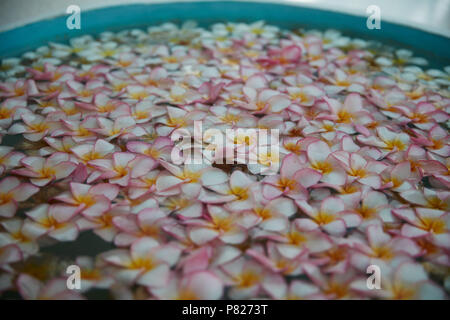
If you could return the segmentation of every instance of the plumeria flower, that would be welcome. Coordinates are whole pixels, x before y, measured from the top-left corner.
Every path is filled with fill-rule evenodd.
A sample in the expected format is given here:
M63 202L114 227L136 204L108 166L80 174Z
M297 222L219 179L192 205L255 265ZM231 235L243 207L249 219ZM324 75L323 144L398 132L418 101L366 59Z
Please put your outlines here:
M170 275L169 283L163 287L151 287L150 292L159 299L168 300L212 300L221 299L223 292L223 283L214 273L207 271L199 271L180 277L174 274ZM208 286L204 286L207 282Z
M388 154L394 152L403 151L407 150L410 143L410 138L407 134L402 132L398 133L392 131L385 127L377 127L376 131L378 136L373 135L366 137L359 135L357 137L358 142L376 147L385 154Z
M328 197L322 201L319 209L310 205L304 200L297 200L296 203L310 218L301 218L296 220L295 222L298 228L303 231L311 231L320 228L333 235L341 235L346 232L346 228L350 228L358 226L361 222L361 217L356 214L343 212L345 208L344 202L340 199L335 197Z
M385 169L382 173L381 176L383 183L382 189L389 188L394 191L399 192L407 190L412 189L412 185L410 181L411 177L411 167L409 161L405 161L396 165L396 166Z
M412 262L407 261L399 265L386 275L382 276L382 281L383 287L379 290L374 290L371 292L367 289L367 285L361 281L355 281L351 286L356 290L361 291L369 295L373 295L378 298L397 300L429 300L427 299L438 300L445 299L445 293L435 284L429 279L422 265Z
M285 195L294 199L306 198L307 194L307 188L316 185L322 177L321 173L305 167L305 166L295 154L288 154L283 160L280 171L280 175L275 175L267 176L263 181L264 185L263 190L264 197L271 199L279 197L281 195Z
M164 240L163 234L162 230L166 224L172 223L171 219L169 219L164 211L158 208L149 208L141 210L138 214L120 214L111 218L114 225L119 231L114 240L117 246L130 246L134 241L144 237L151 237L157 240Z
M332 154L340 163L345 169L347 173L347 183L351 183L355 181L373 188L376 189L380 188L382 184L381 178L379 174L383 171L386 167L382 165L375 161L368 161L362 156L357 153L349 153L345 151L337 151Z
M419 144L424 146L429 152L436 154L439 156L448 157L450 154L450 148L449 137L448 132L436 124L429 130L427 134L422 134L416 131L417 138L412 139Z
M5 129L9 128L13 121L21 119L21 115L24 114L29 113L29 110L25 108L27 106L27 102L21 99L10 98L3 101L0 105L0 129Z
M45 117L35 114L30 113L26 113L21 116L23 123L16 123L12 125L9 129L8 134L23 134L24 138L33 142L38 141L44 138L50 132L59 128L60 125L57 118L53 118L56 116L49 115Z
M96 260L91 257L85 256L76 257L75 264L80 267L80 269L82 276L80 280L80 288L81 292L86 292L92 289L106 289L110 287L113 283L113 279L109 275L105 274L107 271L102 264L102 261L99 259Z
M88 82L84 85L81 83L72 80L68 80L66 84L70 91L62 95L62 98L67 98L67 96L75 96L80 102L91 103L96 93L100 92L100 90L103 90L103 82L96 80L92 80Z
M32 276L27 274L20 274L18 278L16 283L18 290L23 298L27 300L80 300L84 298L81 295L75 291L71 290L67 288L67 283L66 279L62 278L56 278L44 283Z
M299 229L296 223L291 223L290 227L277 233L268 233L259 235L258 233L254 236L257 238L262 237L279 242L276 246L279 253L287 259L292 259L308 253L314 254L323 252L330 249L332 246L332 241L326 234L319 231L304 231Z
M320 300L325 298L321 292L320 288L313 283L301 280L295 280L288 284L282 277L274 275L266 278L263 284L263 288L272 299L283 300L309 300L320 299Z
M84 162L88 162L93 160L106 158L108 155L112 154L115 149L114 145L102 139L98 139L94 142L96 143L78 144L70 147L70 151L80 160Z
M189 232L189 236L194 243L199 244L204 244L218 238L225 243L234 244L239 244L245 241L247 234L245 228L238 224L237 216L234 214L227 211L223 207L210 205L209 204L208 209L209 214L208 219L192 219L185 221L191 228Z
M319 88L313 85L307 85L300 88L296 87L287 87L287 89L289 96L293 101L293 103L297 103L302 106L309 107L313 106L316 100L322 98L325 93Z
M20 64L21 60L18 58L5 58L7 59L2 59L0 67L0 75L3 79L3 77L8 77L13 76L25 70L25 67Z
M304 263L304 255L300 255L294 258L287 258L282 255L278 250L274 242L268 242L266 248L260 245L255 245L250 248L246 250L246 254L253 258L271 271L276 274L285 275L297 276L303 273L302 267L302 263Z
M449 211L450 205L450 193L447 191L436 191L428 188L424 188L423 191L418 190L414 189L404 191L400 193L400 196L411 203L432 209L440 210L445 211Z
M169 138L165 137L158 137L152 142L154 143L149 143L141 141L131 141L127 143L127 149L131 152L148 156L156 160L161 159L168 161L170 157L173 145L173 141Z
M4 270L9 268L9 264L10 264L21 261L23 259L23 255L21 249L15 244L9 244L11 245L7 245L0 247L0 267ZM3 280L8 280L5 278L0 278Z
M23 229L28 234L37 238L46 235L58 241L74 241L78 236L79 230L73 218L78 214L78 208L74 207L69 207L61 205L56 205L42 204L25 213L31 220L26 220Z
M39 187L43 187L53 181L63 179L69 176L76 168L76 164L70 161L69 156L65 153L56 153L47 158L39 157L34 157L34 156L22 158L21 163L25 168L14 169L14 173L22 176L29 177L31 183Z
M229 181L219 184L209 185L208 188L216 192L210 192L203 189L200 194L199 200L206 203L220 203L227 202L226 207L230 210L234 211L250 209L252 206L252 202L250 196L250 188L256 181L250 176L238 170L231 174ZM215 178L214 181L218 181Z
M435 245L449 248L450 244L449 238L450 234L448 228L449 223L448 220L448 212L442 212L441 210L437 210L425 208L420 208L412 209L408 208L404 209L400 208L392 211L399 218L408 222L403 225L401 230L401 234L406 237L412 238L429 236Z
M20 98L25 100L29 97L37 96L39 95L39 91L36 85L36 82L32 79L23 80L21 79L13 83L7 82L0 83L0 97L5 98Z
M145 134L145 130L138 126L136 126L135 120L130 116L120 116L113 121L109 119L105 118L98 117L97 122L100 128L95 128L90 130L104 136L107 141L120 137L124 139L128 139L141 136Z
M14 216L16 212L18 207L18 203L26 200L39 191L39 188L31 184L27 183L21 183L21 181L15 177L7 177L0 180L0 217L10 218Z
M117 267L115 277L119 280L125 283L135 283L150 287L163 287L168 284L170 276L170 267L176 263L179 257L180 249L173 245L163 245L154 239L148 237L144 237L136 241L131 245L130 250L122 249L118 249L106 252L102 256L105 261L110 264Z
M104 240L108 242L112 242L118 233L118 228L114 225L113 221L116 216L121 216L127 214L127 207L125 207L118 205L112 205L107 209L100 213L88 211L86 210L82 213L83 217L77 219L76 224L80 231L88 230L92 230L95 234Z
M70 191L63 192L55 197L56 200L61 201L67 204L68 210L72 207L76 208L76 210L90 217L96 217L100 215L110 208L111 201L115 199L119 193L119 189L116 185L104 183L100 183L95 185L85 184L72 182L70 185Z
M18 246L24 255L28 254L32 255L37 253L39 249L36 239L34 238L32 234L28 234L27 230L24 227L24 221L20 219L14 218L12 219L4 220L1 224L5 231L6 232L0 232L0 247L3 247L7 245L14 244Z
M264 230L271 231L278 231L285 230L289 223L288 218L295 214L297 212L297 208L293 200L285 197L279 197L272 200L267 200L263 195L260 184L258 184L251 190L253 191L252 198L254 205L250 210L246 210L242 212L241 223L249 228L256 226Z
M359 297L358 292L354 287L354 284L360 281L360 277L354 272L348 272L337 274L326 275L320 271L320 270L317 266L310 264L306 264L304 267L306 273L313 283L317 285L321 290L321 294L323 294L326 299L333 299L331 300L340 299L353 299Z
M369 265L377 265L383 267L383 271L392 264L398 263L398 261L410 260L407 258L413 258L419 255L421 251L415 242L411 239L399 236L392 237L383 231L381 225L371 225L366 229L367 245L364 240L353 245L355 250L352 254L352 264L361 270L366 270Z
M262 283L264 282L267 272L260 264L256 263L256 261L243 258L239 258L220 267L223 272L224 283L231 286L229 294L231 299L247 299L257 297L260 291Z
M242 108L247 109L255 113L278 113L282 111L290 105L291 101L288 97L281 94L277 91L269 89L264 89L258 92L257 90L251 87L244 87L243 90L245 97L246 101L242 101L238 100L234 102Z
M100 115L107 116L116 110L121 106L127 105L119 100L111 99L105 94L100 92L94 95L92 103L79 102L75 102L76 106L86 110L90 111L94 114L98 114Z
M96 159L89 161L89 165L94 167L97 171L90 176L88 180L89 183L99 179L109 179L109 183L116 184L120 186L127 186L131 178L139 176L141 165L144 169L148 166L153 166L153 162L151 159L141 158L137 158L134 154L126 152L116 152L112 154L112 159Z
M332 155L332 153L329 147L325 142L321 141L317 141L309 144L307 148L307 154L309 162L308 165L313 169L322 174L321 181L332 185L341 185L345 184L347 179L345 171Z
M357 197L347 198L343 198L346 205L346 211L348 211L360 215L362 222L359 227L363 229L373 224L378 224L382 222L389 222L391 217L389 204L388 199L384 193L375 191L369 189L361 193L357 193Z

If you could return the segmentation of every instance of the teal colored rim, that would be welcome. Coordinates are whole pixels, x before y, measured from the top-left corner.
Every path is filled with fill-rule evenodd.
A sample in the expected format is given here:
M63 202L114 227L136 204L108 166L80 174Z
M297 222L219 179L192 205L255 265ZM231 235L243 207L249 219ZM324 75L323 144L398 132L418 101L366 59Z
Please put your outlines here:
M103 31L117 31L128 28L142 28L163 23L168 21L178 23L188 20L195 20L202 26L206 26L212 23L229 21L238 22L250 22L260 20L288 29L293 29L303 27L309 29L318 29L335 28L350 36L358 38L379 40L384 43L412 50L418 56L423 56L429 60L431 66L442 67L450 64L450 39L443 36L381 20L381 30L369 30L366 26L366 18L345 14L285 4L228 1L210 2L192 2L125 5L108 7L81 12L81 30L67 30L66 25L67 15L32 23L18 28L0 33L0 58L16 56L50 42L66 42L71 38L86 34L97 34Z

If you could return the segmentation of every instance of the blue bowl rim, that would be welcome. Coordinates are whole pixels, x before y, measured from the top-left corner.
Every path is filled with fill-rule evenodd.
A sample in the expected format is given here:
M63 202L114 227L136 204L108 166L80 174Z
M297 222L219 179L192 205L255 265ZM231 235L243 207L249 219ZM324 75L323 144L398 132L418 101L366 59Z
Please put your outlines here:
M96 35L103 31L118 31L129 28L143 28L169 21L179 23L188 20L198 21L200 25L205 26L215 22L250 22L262 20L282 28L293 29L301 27L309 29L322 29L334 28L349 36L377 40L396 47L409 49L419 56L423 56L429 60L432 67L443 67L450 64L450 39L443 36L395 23L382 21L380 30L375 29L369 30L366 26L366 17L364 17L285 3L234 1L219 1L215 2L194 1L190 2L176 2L120 5L82 11L81 16L81 30L68 30L66 26L67 14L25 25L8 31L0 32L0 59L13 56L18 56L24 52L32 50L49 42L66 42L71 38L86 34Z

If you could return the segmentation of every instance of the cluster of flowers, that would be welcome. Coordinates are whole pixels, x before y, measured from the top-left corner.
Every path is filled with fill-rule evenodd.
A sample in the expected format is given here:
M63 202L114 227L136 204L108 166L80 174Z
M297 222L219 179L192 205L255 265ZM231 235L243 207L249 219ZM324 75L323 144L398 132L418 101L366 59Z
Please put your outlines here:
M450 283L449 158L450 68L425 70L426 61L406 50L380 49L377 43L345 37L336 31L285 31L261 22L250 24L232 23L212 25L208 30L189 22L181 27L168 23L145 30L130 30L72 39L69 45L51 43L19 58L3 59L0 68L0 225L0 291L5 295L18 291L26 299L48 298L69 299L89 297L91 289L105 289L113 298L200 299L238 298L309 299L444 299ZM245 164L173 164L170 155L174 145L170 134L181 127L193 132L194 121L202 121L204 129L257 128L280 130L280 157L260 160L261 167L279 160L281 169L274 175L263 176L249 170ZM79 240L86 232L112 247L93 256L78 256L69 261L52 256L57 266L41 259L55 247ZM64 264L81 266L81 291L67 289ZM366 285L368 265L381 267L381 290L370 290ZM248 139L235 139L236 149L252 144Z

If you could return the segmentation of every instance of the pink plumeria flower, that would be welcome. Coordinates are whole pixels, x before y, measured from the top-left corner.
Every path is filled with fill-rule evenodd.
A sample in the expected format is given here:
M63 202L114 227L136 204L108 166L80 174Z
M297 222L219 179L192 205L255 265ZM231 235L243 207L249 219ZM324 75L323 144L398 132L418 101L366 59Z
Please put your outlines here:
M408 222L403 225L401 230L401 234L406 237L412 238L429 236L434 244L448 249L450 245L449 218L448 212L442 212L441 210L437 210L424 208L417 208L413 209L409 208L401 208L393 210L393 213L399 218Z
M20 219L15 218L2 221L1 225L6 232L0 232L0 247L3 247L7 245L14 244L18 246L24 255L33 255L37 253L39 249L39 245L33 235L28 233L24 226L24 221Z
M377 127L376 131L378 136L373 135L366 137L359 135L357 137L357 141L366 145L375 146L386 155L392 153L402 151L406 151L410 143L410 138L407 133L400 132L400 133L392 131L385 127Z
M251 87L244 87L243 90L245 97L246 101L235 100L235 103L239 106L243 108L251 111L254 113L279 113L285 109L291 104L291 100L286 96L281 94L277 91L269 89L264 89L259 91Z
M194 243L201 245L209 242L218 238L225 243L234 244L239 244L245 241L247 237L247 232L242 226L238 224L237 217L236 215L227 211L223 207L210 205L208 207L209 216L205 219L190 219L185 222L191 227L189 232L189 236Z
M118 280L127 284L134 283L150 287L163 287L167 285L170 277L170 269L178 260L180 253L180 249L175 246L170 244L162 245L154 239L148 237L144 237L136 241L131 245L130 250L118 249L107 252L102 255L104 260L108 263L117 267L115 276Z
M39 188L31 184L27 183L21 183L21 181L15 177L7 177L0 180L0 217L6 218L10 218L14 216L16 212L18 207L18 203L26 200L39 191Z
M176 195L173 195L168 197L160 203L161 207L168 213L176 213L178 217L182 219L185 218L200 218L203 214L203 203L198 199L201 191L201 189L194 186L192 187L183 187L180 193Z
M215 300L221 298L224 290L222 281L213 273L209 271L201 271L188 274L178 278L176 275L172 274L168 283L166 286L157 288L151 287L150 292L159 299L168 300Z
M401 192L407 190L412 189L412 184L410 180L412 180L410 163L407 160L398 164L393 167L389 167L381 173L382 183L383 181L382 189L389 188L394 191Z
M42 156L49 156L54 153L59 152L68 153L68 154L72 153L72 148L76 146L77 144L75 140L71 137L67 136L60 138L45 137L43 140L48 144L44 147L39 149L39 155Z
M139 170L139 176L131 178L128 185L128 196L132 199L137 199L155 192L156 190L156 183L160 170L155 169L159 164L157 161L150 158L147 158L145 166L138 166Z
M314 85L308 85L300 87L287 87L286 89L290 97L293 102L302 106L309 107L313 106L316 100L322 98L325 94L323 90L318 87Z
M21 160L21 163L25 168L13 170L13 172L19 175L29 177L32 184L41 187L47 185L53 181L63 179L69 176L76 169L76 164L70 161L68 154L64 153L56 153L47 158L31 156L32 157L26 157Z
M246 250L246 254L250 256L274 273L284 275L286 276L289 275L295 276L303 273L302 266L304 255L300 255L294 258L290 259L283 256L278 250L275 243L271 242L267 242L267 249L260 245L255 245L250 248Z
M250 190L252 190L253 209L246 210L241 213L241 224L250 229L251 228L257 226L262 229L268 231L281 231L287 229L289 222L289 218L297 212L297 207L292 199L281 197L270 200L265 199L260 184L258 184Z
M27 102L21 99L10 98L3 101L0 105L0 129L7 129L11 125L13 121L21 119L21 115L24 114L29 113L29 110L25 107L27 106Z
M75 207L79 212L91 217L99 216L111 207L111 201L115 199L119 193L119 189L116 185L104 183L100 183L95 185L85 184L72 182L70 185L70 190L56 196L55 199L66 203L68 208Z
M317 141L309 144L307 148L307 154L309 162L309 166L313 169L322 174L321 181L328 184L335 185L341 185L346 184L347 176L344 170L334 158L332 155L331 149L329 147L324 141Z
M105 136L105 139L109 141L116 138L120 137L124 139L128 139L141 136L145 134L145 130L138 126L136 126L135 120L130 116L120 116L113 121L107 118L97 117L97 122L100 128L98 129L90 129L93 131L101 135Z
M12 125L9 129L8 134L23 134L24 138L31 141L35 142L41 140L51 132L58 129L60 125L56 116L49 115L45 117L35 114L27 113L22 115L22 119L23 123L16 123Z
M407 261L394 268L387 274L382 275L382 286L381 290L368 290L365 280L356 281L352 284L352 288L370 296L374 296L381 299L402 300L422 300L427 299L438 300L445 299L445 294L442 289L430 280L429 279L422 265L409 261Z
M270 175L263 179L264 186L263 187L263 194L268 199L272 199L284 195L294 199L306 199L307 195L308 195L307 188L311 187L318 183L322 176L322 174L314 170L305 167L305 166L296 154L289 154L283 159L280 170L280 175Z
M432 209L444 211L450 211L450 192L446 191L436 191L425 187L422 191L415 189L407 190L400 193L400 196L411 203Z
M221 266L223 280L226 285L229 286L229 290L228 294L231 299L249 299L257 297L261 290L261 286L268 272L260 264L253 260L249 260L244 258L239 258Z
M359 281L358 275L353 271L342 273L334 273L330 275L325 275L317 266L310 264L306 264L304 267L305 272L312 281L321 289L321 293L325 296L326 299L348 299L361 298L358 291L354 289L352 285L357 281Z
M235 211L250 209L253 205L250 197L250 188L256 181L250 176L238 170L231 174L229 181L219 184L209 185L208 188L216 192L210 192L203 189L200 194L199 200L206 203L220 203L227 202L226 207L228 210Z
M344 90L346 90L349 92L364 92L364 85L367 81L366 78L357 74L352 75L348 74L342 69L335 69L333 76L329 76L325 78L332 84L330 85L326 85L324 88L328 95L331 95L339 93Z
M99 179L109 179L109 183L116 184L120 186L127 186L131 178L139 176L139 166L143 165L144 169L148 165L153 167L153 162L151 159L141 158L137 158L134 154L126 152L116 152L112 154L112 159L96 159L89 161L89 165L94 167L97 171L92 174L88 180L88 184ZM151 164L147 163L151 162Z
M311 218L301 218L296 220L295 223L300 230L307 231L311 231L320 228L333 235L341 235L345 234L347 228L357 227L361 222L361 218L359 215L352 213L343 213L345 206L343 201L336 197L329 197L321 201L320 208L314 207L309 204L304 200L296 200L297 205Z
M80 292L86 292L92 289L108 289L114 282L112 278L108 274L107 276L107 271L104 266L104 262L99 259L95 259L91 257L85 256L76 257L75 264L80 267L81 272L82 276L80 280Z
M447 131L440 126L441 125L435 124L427 133L416 130L415 131L417 137L411 139L415 142L420 145L422 145L430 152L439 156L445 157L449 157L450 153L450 136Z
M172 150L173 144L172 139L165 137L157 137L153 143L149 143L141 141L131 141L127 143L127 147L128 151L148 156L156 160L161 159L168 161L170 158L170 154Z
M136 240L143 237L150 237L160 241L164 240L164 236L162 231L165 224L172 223L173 222L164 211L158 208L149 208L141 210L138 214L126 214L118 215L112 218L112 222L119 231L113 242L118 246L122 247L131 245Z
M347 173L347 183L351 183L355 181L376 189L380 188L382 184L381 178L379 174L386 168L386 166L376 161L368 161L362 156L357 153L349 153L345 151L337 151L332 154L341 164L345 169Z
M27 274L20 274L17 280L17 284L18 290L23 298L27 300L82 300L83 298L80 294L75 291L67 289L67 280L64 278L56 278L44 283L32 276Z
M293 259L308 253L314 254L321 253L332 248L332 240L324 233L316 230L311 232L307 231L306 232L299 229L295 223L291 223L290 228L281 232L278 234L273 234L275 233L265 235L264 237L278 242L277 247L278 252L287 259Z
M25 214L31 219L25 221L24 229L29 234L37 238L46 235L58 241L73 241L78 237L79 231L74 219L78 212L78 208L74 207L69 207L61 205L57 205L41 204Z
M363 126L367 124L372 122L370 115L363 107L363 100L359 94L355 93L350 93L345 99L343 103L341 103L335 99L324 98L328 104L333 117L335 118L334 121L337 122L337 129L341 131L345 132L349 134L355 133L354 127L358 126Z
M94 95L92 103L80 102L75 102L76 106L81 108L92 112L92 114L98 114L103 116L107 116L109 115L121 106L125 104L119 100L114 99L110 99L106 94L100 92Z
M38 89L34 80L30 79L25 80L21 79L14 82L4 82L0 83L0 97L5 98L20 98L25 100L29 97L40 95Z
M266 292L272 299L281 300L313 300L317 299L321 300L325 298L321 291L321 289L313 283L301 280L295 280L288 284L284 279L284 278L278 275L272 275L266 277L263 283L263 288Z
M96 213L92 214L88 211L81 213L84 215L76 221L77 226L80 231L88 230L92 230L97 236L108 242L112 242L118 233L118 228L114 225L113 221L115 217L125 215L127 214L127 208L119 205L112 205L111 207L100 213Z
M0 268L3 270L11 270L10 266L8 265L23 260L23 254L21 250L18 245L14 244L10 244L8 245L0 246ZM0 279L5 280L5 278L0 278Z
M71 96L75 96L78 101L86 103L91 103L96 93L97 93L104 89L103 82L98 80L92 80L88 81L85 85L76 81L70 80L66 82L66 84L70 91L62 95L63 99Z
M356 193L356 197L343 198L346 205L346 211L360 215L362 220L361 224L359 228L364 230L369 226L373 224L379 225L383 222L391 222L392 215L390 213L391 209L389 205L388 199L384 193L375 191L369 189L362 192Z
M159 195L172 195L177 194L184 189L193 189L188 193L199 191L204 186L210 188L223 185L228 180L228 176L221 170L217 168L213 168L204 164L185 164L182 168L160 159L160 164L164 166L167 170L167 171L160 174L156 182L156 189Z
M101 139L97 139L94 143L79 144L74 146L69 149L81 161L86 163L93 160L106 158L115 151L115 146L105 140Z
M68 120L62 119L61 122L65 128L59 130L55 130L52 135L54 137L63 135L71 136L77 143L93 140L95 140L97 137L93 130L98 128L97 118L93 116L88 116L83 119L76 119Z
M352 254L352 264L357 268L363 271L366 270L369 265L377 265L384 268L381 270L383 270L396 263L416 257L420 254L421 250L414 241L408 238L399 236L393 237L383 231L382 226L378 225L371 225L366 228L367 243L357 241L354 245L355 250Z

